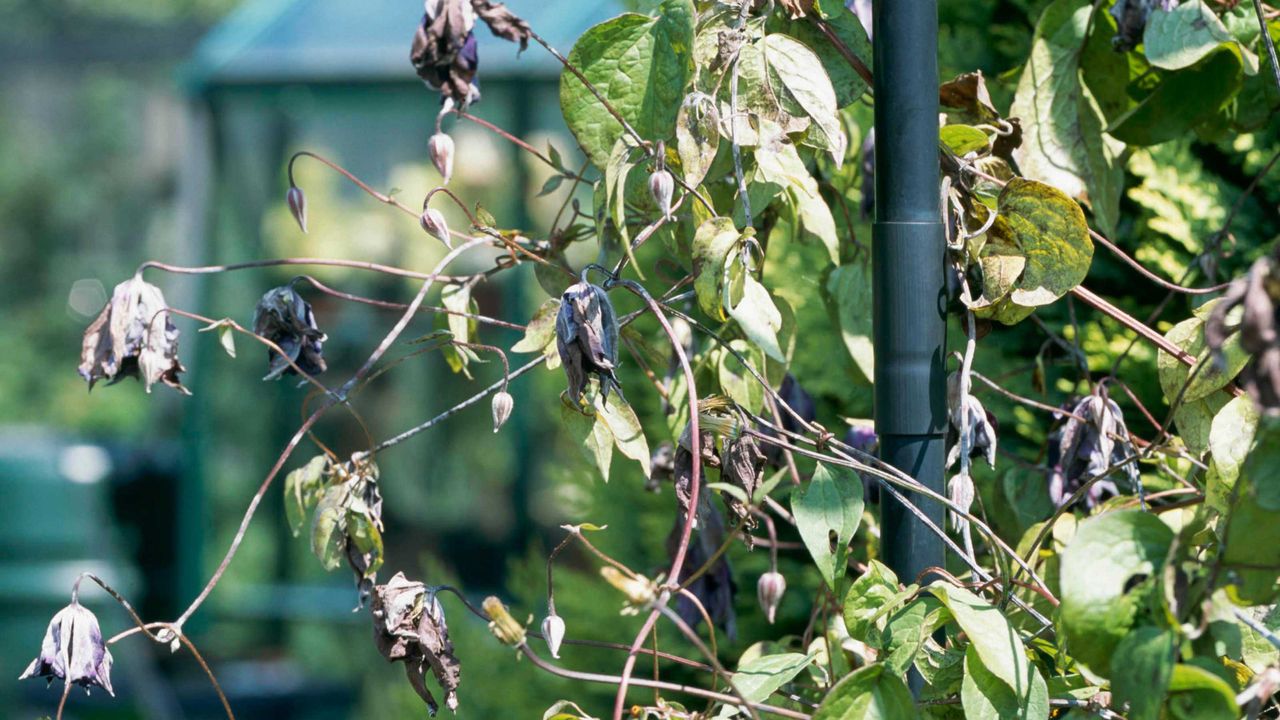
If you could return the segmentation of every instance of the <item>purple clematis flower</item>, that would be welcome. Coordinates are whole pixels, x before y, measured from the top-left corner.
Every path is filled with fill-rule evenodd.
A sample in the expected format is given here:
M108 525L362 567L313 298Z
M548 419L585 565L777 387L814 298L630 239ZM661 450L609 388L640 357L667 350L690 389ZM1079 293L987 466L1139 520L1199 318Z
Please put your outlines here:
M114 696L110 676L113 659L103 640L98 621L92 612L73 600L71 604L59 611L52 619L46 631L39 656L33 660L19 679L44 676L51 683L56 678L85 687L98 686Z

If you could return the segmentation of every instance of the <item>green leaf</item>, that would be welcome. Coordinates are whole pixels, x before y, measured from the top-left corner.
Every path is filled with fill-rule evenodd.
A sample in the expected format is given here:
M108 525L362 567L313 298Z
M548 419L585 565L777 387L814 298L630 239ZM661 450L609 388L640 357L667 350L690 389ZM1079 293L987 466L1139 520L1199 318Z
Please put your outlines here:
M813 715L813 720L912 720L917 717L914 701L904 681L891 672L887 672L884 664L873 664L859 669L844 678L832 688Z
M598 468L604 481L608 483L614 444L614 440L607 425L599 421L598 414L586 414L570 406L565 399L561 404L561 419L572 442L580 447L588 461Z
M546 352L555 342L555 324L561 301L557 298L551 298L542 303L527 325L522 339L511 347L511 352L520 353L535 353Z
M1002 611L966 589L939 581L930 586L930 591L942 601L968 637L979 659L981 668L1002 683L1018 712L1013 715L1001 715L998 717L1045 717L1048 712L1047 686L1038 671L1028 658L1021 637ZM985 698L995 697L988 683L979 682L977 687ZM970 673L971 660L966 655L966 676Z
M979 313L979 316L994 319L999 312L1000 304L1016 286L1027 265L1027 259L1017 245L1002 237L988 236L980 252L979 263L982 273L982 281L981 294L975 298L970 307ZM1019 318L1011 322L1018 322Z
M1196 664L1180 663L1174 666L1169 687L1169 717L1181 720L1234 720L1240 715L1235 699L1235 691L1230 684L1217 674ZM1196 657L1191 663L1208 659Z
M815 4L816 14L822 17L839 42L839 46L808 18L784 20L776 13L772 19L778 22L781 29L804 44L818 56L834 89L838 107L846 107L859 99L868 89L866 82L854 69L843 52L848 51L869 69L873 67L871 44L860 21L842 0L818 0Z
M810 482L793 493L791 503L798 531L829 587L837 589L837 581L844 575L848 544L857 530L863 508L863 489L858 475L848 468L819 463Z
M783 363L787 361L778 341L778 334L782 327L782 316L766 288L747 272L743 274L743 295L737 305L732 305L730 299L730 288L726 286L723 290L723 301L728 313L739 325L749 340L772 358Z
M666 139L672 135L685 87L692 73L692 48L696 13L691 0L666 0L660 5L657 18L628 13L595 26L581 36L567 58L640 135L648 140ZM566 68L560 79L560 98L563 117L588 157L597 167L604 168L616 140L624 133L622 126L576 76Z
M685 182L695 187L703 181L715 158L719 147L720 133L717 124L718 116L713 101L703 102L686 100L681 105L677 116L676 125L677 151L681 161L681 168Z
M556 191L565 179L564 175L555 174L547 178L539 192L537 193L536 197L542 197L550 194Z
M1111 122L1106 131L1118 140L1134 145L1148 146L1180 138L1193 128L1212 118L1235 98L1243 82L1244 60L1237 45L1232 44L1214 52L1192 67L1164 74L1157 86L1139 102Z
M880 633L876 621L885 614L885 609L893 610L894 601L901 602L897 577L889 568L878 560L873 559L868 562L868 570L852 583L844 600L843 617L850 636L876 647L880 646Z
M632 407L616 392L610 394L602 408L598 400L596 404L598 424L603 424L613 439L614 445L623 455L639 462L647 479L651 472L651 454L639 420Z
M586 714L584 710L574 702L566 700L560 700L548 708L544 713L542 720L595 720L594 718ZM568 712L567 709L572 709L573 713Z
M949 124L940 128L940 141L955 155L962 157L970 152L985 152L990 146L990 142L986 133L970 125L956 124Z
M1176 70L1192 66L1224 44L1232 45L1241 52L1246 70L1250 75L1257 74L1259 67L1258 57L1239 44L1211 8L1201 0L1192 0L1175 6L1167 11L1155 6L1150 15L1144 32L1143 43L1146 57L1153 66L1169 70Z
M718 356L717 369L718 381L724 394L748 411L755 414L761 413L764 403L764 389L743 363L731 352L723 351ZM729 342L730 347L747 359L753 369L762 376L766 363L764 352L739 338Z
M1116 648L1111 681L1113 695L1117 708L1129 704L1126 716L1129 720L1159 720L1161 708L1174 670L1176 638L1172 632L1151 626L1136 629L1122 640Z
M915 663L918 656L935 631L945 625L951 616L939 600L930 594L915 599L900 610L891 615L885 626L882 642L884 652L881 656L886 667L898 675L903 674Z
M810 134L817 133L819 146L829 150L837 166L841 165L848 147L848 139L840 125L835 91L818 57L812 50L796 39L781 33L770 33L763 38L762 49L771 70L776 75L781 91L780 99L782 108L790 114L798 116L807 115L813 122Z
M305 520L306 511L315 504L322 493L322 480L328 468L328 457L324 455L316 455L303 466L292 471L286 476L284 484L284 496L286 516L294 538L299 535Z
M734 686L748 702L764 702L777 690L792 679L813 662L815 656L796 653L783 653L757 657L740 665L737 671L732 674Z
M761 143L754 153L757 166L752 185L775 186L784 190L795 208L798 229L802 236L818 240L827 250L833 264L839 263L839 239L830 209L822 198L817 183L807 169L794 144L787 139L776 125L761 120ZM751 194L752 212L759 213L766 203L758 204L756 194Z
M1240 348L1239 333L1234 333L1224 343L1222 349L1224 363L1220 365L1205 352L1204 323L1198 318L1193 317L1178 323L1165 335L1165 339L1188 354L1199 359L1203 366L1191 381L1183 395L1183 402L1199 400L1226 386L1243 368L1250 356ZM1168 401L1172 402L1187 383L1192 369L1170 354L1160 351L1157 360L1157 367L1161 387Z
M964 675L961 687L961 698L966 720L1041 720L1049 716L1048 687L1041 674L1033 668L1033 674L1030 679L1031 684L1022 695L1018 695L999 677L985 665L976 646L971 644L966 648L964 658Z
M347 534L350 540L362 554L366 554L371 556L369 565L364 574L366 578L372 578L383 564L384 552L382 535L376 524L368 514L367 509L360 511L352 507L347 513Z
M1252 398L1245 396L1232 398L1213 418L1209 434L1209 447L1212 453L1212 463L1218 478L1228 485L1233 485L1239 475L1254 440L1259 420L1259 414Z
M827 281L827 291L834 306L842 337L849 354L866 379L874 379L874 348L872 342L872 282L869 263L854 263L834 268Z
M1072 198L1089 204L1103 233L1112 235L1119 216L1119 201L1123 183L1123 167L1119 161L1120 143L1103 135L1104 120L1091 93L1080 80L1079 61L1093 3L1089 0L1055 0L1043 12L1037 25L1029 59L1022 72L1009 114L1022 120L1023 142L1012 154L1025 177L1051 184Z
M345 503L349 490L342 484L328 487L319 501L313 519L311 537L312 552L321 560L324 569L331 571L338 568L344 559L345 535Z
M1019 248L1026 261L1022 274L1009 296L1011 301L1026 308L1045 305L1057 300L1082 282L1090 267L1093 251L1086 221L1078 205L1059 190L1040 182L1016 178L1008 183L998 198L998 216L988 232L990 241Z
M1134 577L1155 575L1163 565L1174 534L1157 516L1134 510L1110 512L1084 520L1062 554L1059 574L1060 592L1059 624L1072 655L1097 675L1110 677L1112 656L1117 646L1130 631L1140 602L1137 591L1125 592Z
M730 254L741 236L730 217L717 217L704 221L695 231L692 247L692 255L695 278L694 285L700 308L711 318L718 321L726 320L722 302L724 291L725 266Z
M1174 422L1184 443L1193 454L1200 455L1208 449L1209 439L1212 419L1225 404L1228 398L1223 394L1213 394L1203 399L1189 402L1184 401L1174 412Z
M447 315L446 324L455 341L466 343L472 341L479 325L474 319L453 313L468 313L473 315L478 312L478 308L471 296L471 291L469 285L448 285L441 291L441 301L444 308L452 312ZM479 358L468 348L451 345L444 348L443 353L453 372L461 372L471 378L466 366Z

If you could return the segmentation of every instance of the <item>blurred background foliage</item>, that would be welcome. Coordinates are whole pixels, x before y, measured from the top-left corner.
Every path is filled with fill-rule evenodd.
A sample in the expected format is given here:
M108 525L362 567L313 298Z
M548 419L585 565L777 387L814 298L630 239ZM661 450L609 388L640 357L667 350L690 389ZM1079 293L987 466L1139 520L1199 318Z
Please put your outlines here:
M0 677L15 678L38 649L43 624L65 598L74 574L89 566L116 580L150 617L174 617L219 561L252 493L297 423L306 392L287 382L263 385L264 357L244 340L234 361L192 322L179 321L194 397L145 393L133 382L88 394L75 369L81 334L111 290L147 258L192 265L285 256L342 257L427 269L441 254L414 221L372 200L315 163L300 161L296 178L308 195L311 234L300 234L283 204L285 159L298 148L324 152L375 186L414 202L438 181L425 153L438 99L416 81L406 55L419 8L414 0L360 3L365 23L345 27L335 4L312 0L193 0L0 0L0 357L0 492L10 510L0 536ZM545 614L545 558L567 522L608 525L595 542L636 568L660 568L674 508L669 491L647 492L637 465L618 458L607 486L559 430L560 373L539 370L514 385L516 415L497 436L483 404L380 457L388 529L386 570L461 588L471 598L501 594L518 618ZM350 613L356 596L345 573L325 574L284 522L278 490L269 493L229 574L189 628L245 718L420 717L421 702L372 646L367 615ZM1280 144L1273 123L1253 133L1181 139L1130 156L1117 242L1165 277L1203 284L1231 278L1280 233L1280 179L1268 178L1235 210L1237 199ZM1080 387L1077 360L1045 331L1082 344L1093 371L1106 372L1131 342L1117 325L1067 301L1014 328L999 328L979 347L977 369L1015 392L1056 404ZM850 359L805 255L819 248L770 243L769 272L799 320L793 373L817 402L818 420L831 430L871 413L869 384ZM612 690L571 685L534 669L491 640L484 624L444 598L462 667L462 717L537 717L553 700L568 696L599 712ZM451 119L447 126L459 145L455 191L492 211L501 226L545 233L569 188L536 197L550 171L478 125ZM979 68L991 79L997 106L1005 109L1043 1L971 0L941 3L943 77ZM118 700L75 698L69 718L217 718L216 702L188 656L162 653L135 638L116 646ZM1003 429L1000 472L980 474L981 507L1005 537L1015 538L1052 509L1038 469L1050 418L979 389ZM484 99L475 112L542 148L550 141L575 168L582 161L559 117L555 66L535 47L518 60L509 45L485 54ZM411 359L361 392L357 404L375 437L386 437L441 411L500 377L496 361L474 367L472 382L453 374L436 354ZM616 614L621 601L597 581L592 558L576 549L560 556L556 602L572 636L614 640L631 636L640 620ZM241 271L198 280L148 271L175 307L248 323L257 296L303 269ZM348 376L395 319L391 312L308 293L329 341L330 379ZM508 4L566 52L580 30L635 3L513 1ZM1088 285L1135 316L1146 319L1165 296L1098 250ZM524 323L546 296L525 270L476 288L481 313ZM819 579L783 554L780 565L790 587L773 634L803 633ZM343 291L405 302L415 284L348 269L314 268L312 276ZM1151 348L1138 344L1122 360L1120 375L1159 419L1164 411ZM28 718L53 708L57 695L32 683L0 682L0 717ZM281 55L261 76L234 76L236 52L275 40L312 52ZM737 547L731 551L741 610L755 607L754 584L768 557ZM368 442L352 417L333 412L316 432L341 454ZM621 376L641 417L658 418L658 400L633 362ZM616 652L567 647L565 664L612 673L620 664ZM871 237L852 193L840 228L856 243ZM1219 264L1196 263L1232 212L1235 218ZM1189 300L1179 297L1162 310L1160 330L1189 315ZM1155 432L1128 398L1114 392L1139 436ZM125 628L127 618L94 598L108 633ZM482 340L509 348L519 333L483 327ZM865 134L871 113L858 107L846 118ZM640 262L649 268L662 250L651 243ZM430 332L431 318L422 318L406 338ZM452 226L465 226L462 214L446 208ZM650 427L653 447L668 431ZM459 268L482 270L491 257Z

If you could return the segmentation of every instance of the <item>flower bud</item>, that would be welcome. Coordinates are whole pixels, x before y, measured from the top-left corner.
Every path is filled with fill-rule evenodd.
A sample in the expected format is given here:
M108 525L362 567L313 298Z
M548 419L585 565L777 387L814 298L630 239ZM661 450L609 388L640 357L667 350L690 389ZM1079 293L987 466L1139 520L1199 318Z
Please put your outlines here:
M674 189L674 178L666 169L660 169L651 174L649 181L649 189L664 218L670 216Z
M442 177L442 184L447 185L451 178L453 168L454 142L449 135L442 133L436 133L429 139L429 151L433 164Z
M507 391L500 391L492 397L492 409L494 428L494 433L497 433L502 425L508 420L512 412L514 404L512 396Z
M482 607L490 619L489 627L494 636L507 645L517 647L525 642L526 632L524 626L514 619L500 600L494 596L488 596L484 601Z
M425 209L420 217L420 225L426 232L441 241L447 248L452 248L451 236L445 219L442 213L438 210L431 208Z
M296 186L291 186L287 193L286 198L289 209L303 232L307 233L306 210L305 197L301 189Z
M604 579L624 594L631 605L638 606L646 606L654 601L657 593L654 584L640 574L631 578L612 566L603 566L600 571Z
M776 612L786 588L786 582L784 576L774 570L761 575L758 581L758 599L769 623L774 624Z
M542 632L552 657L558 659L560 657L558 653L560 647L565 633L565 624L562 618L552 613L545 618L542 624Z

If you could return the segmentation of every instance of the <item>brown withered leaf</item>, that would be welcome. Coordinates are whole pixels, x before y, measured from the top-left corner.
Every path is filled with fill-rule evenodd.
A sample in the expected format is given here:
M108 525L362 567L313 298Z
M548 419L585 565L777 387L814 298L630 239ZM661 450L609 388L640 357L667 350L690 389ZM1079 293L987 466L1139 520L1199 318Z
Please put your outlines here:
M752 436L745 434L735 439L726 439L724 449L721 455L721 471L722 479L739 487L744 491L750 500L762 484L765 456L759 448L757 442ZM749 505L726 493L722 496L727 506L749 530L755 528L757 523ZM747 533L746 538L750 539L751 535Z
M172 321L162 292L155 286L143 281L140 274L114 287L112 299L85 331L79 372L91 389L98 380L106 379L112 385L126 377L134 377L142 380L148 393L154 383L161 382L185 394L191 394L180 382L178 375L185 370L177 357L179 331Z
M502 3L496 3L489 0L470 0L476 15L482 19L490 28L493 34L506 40L519 43L521 51L526 49L531 33L528 23L514 14Z
M940 105L949 110L961 111L955 121L970 124L986 122L1000 117L993 103L983 75L980 70L960 75L940 86L939 91Z
M406 579L403 573L397 573L388 583L374 587L372 610L374 636L379 652L390 662L403 661L410 684L427 705L433 717L439 708L425 681L425 674L429 670L445 692L445 706L456 712L458 701L456 692L460 681L460 664L454 653L442 607L433 594L429 595L423 583Z

